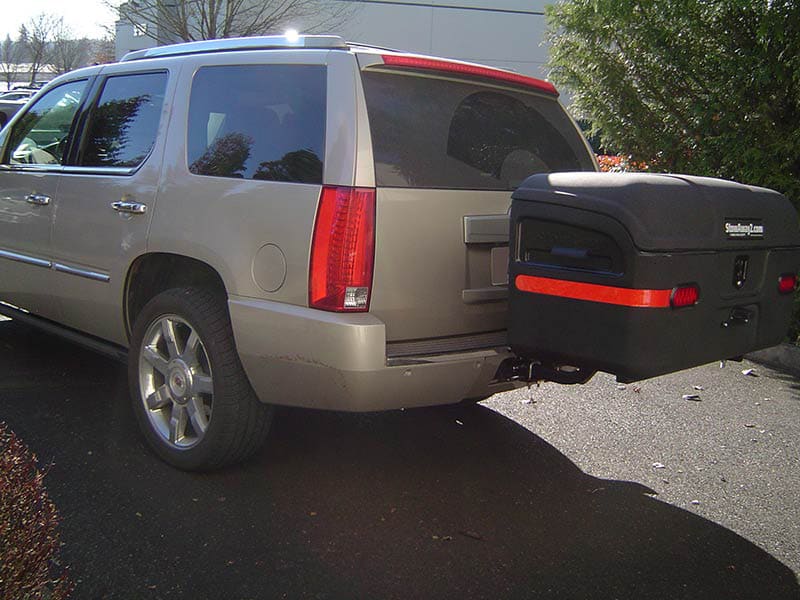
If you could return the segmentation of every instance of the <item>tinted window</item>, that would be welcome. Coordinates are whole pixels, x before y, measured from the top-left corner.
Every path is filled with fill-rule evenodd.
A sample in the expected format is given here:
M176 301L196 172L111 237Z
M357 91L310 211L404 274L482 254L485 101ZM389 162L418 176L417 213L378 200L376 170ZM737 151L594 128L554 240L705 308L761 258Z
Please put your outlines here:
M91 112L78 164L95 167L135 167L142 163L151 151L155 141L162 109L167 78L167 73L149 73L109 77L105 82L97 103Z
M34 164L57 165L62 163L71 127L86 85L86 79L60 85L45 94L17 121L10 135L9 152L11 164Z
M557 101L532 94L485 87L479 85L412 76L372 72L363 75L374 152L377 184L382 186L514 190L529 174L558 171L593 170L592 160L574 126Z
M254 65L207 67L200 69L194 79L191 93L188 138L188 163L190 171L198 175L318 184L322 182L326 101L326 67L306 65Z

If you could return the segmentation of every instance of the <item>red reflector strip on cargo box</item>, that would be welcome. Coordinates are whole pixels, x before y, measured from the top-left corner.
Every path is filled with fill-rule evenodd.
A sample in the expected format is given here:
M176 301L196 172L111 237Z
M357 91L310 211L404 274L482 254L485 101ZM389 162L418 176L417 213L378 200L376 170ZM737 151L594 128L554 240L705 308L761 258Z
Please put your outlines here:
M525 275L518 275L515 280L515 285L519 291L580 300L632 307L669 308L673 289L661 290L635 289L600 285Z

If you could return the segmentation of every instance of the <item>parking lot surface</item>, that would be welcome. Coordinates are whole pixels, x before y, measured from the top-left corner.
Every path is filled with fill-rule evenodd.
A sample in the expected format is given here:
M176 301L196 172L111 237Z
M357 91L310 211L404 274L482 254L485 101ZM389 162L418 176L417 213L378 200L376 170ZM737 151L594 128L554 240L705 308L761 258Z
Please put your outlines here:
M173 470L155 458L138 435L129 405L124 368L111 361L8 320L0 323L0 416L50 467L45 482L62 516L63 557L77 583L73 598L224 598L229 599L298 598L800 598L800 381L749 362L712 365L624 387L602 374L583 386L543 385L496 396L476 406L444 407L362 415L281 409L266 447L245 465L214 474L188 474Z

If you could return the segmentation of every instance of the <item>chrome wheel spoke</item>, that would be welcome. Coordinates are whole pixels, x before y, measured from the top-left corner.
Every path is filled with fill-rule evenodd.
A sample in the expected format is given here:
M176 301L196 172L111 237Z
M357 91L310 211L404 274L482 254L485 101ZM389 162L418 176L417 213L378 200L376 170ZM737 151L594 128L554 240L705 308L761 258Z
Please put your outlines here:
M171 443L175 444L181 441L185 436L187 421L187 411L185 407L178 405L174 405L172 411L169 424L169 438Z
M182 356L182 358L188 365L195 366L199 364L199 356L198 352L201 347L200 339L195 330L192 329L188 338Z
M213 394L213 381L211 376L199 373L193 376L194 382L194 389L196 393Z
M169 393L168 386L166 385L162 385L147 397L146 402L149 410L158 410L170 404L171 400Z
M167 377L168 371L168 359L162 356L154 346L146 346L142 353L142 358L161 374Z
M153 429L164 442L173 449L186 449L194 447L204 439L209 427L213 410L213 376L210 361L200 334L181 314L163 314L150 322L139 348L139 384L142 406Z
M161 321L161 332L169 353L169 359L177 358L180 354L177 347L177 341L174 323L171 319L166 318Z
M195 397L190 400L187 406L188 415L196 435L200 436L205 433L209 422L209 417L206 406L201 399Z

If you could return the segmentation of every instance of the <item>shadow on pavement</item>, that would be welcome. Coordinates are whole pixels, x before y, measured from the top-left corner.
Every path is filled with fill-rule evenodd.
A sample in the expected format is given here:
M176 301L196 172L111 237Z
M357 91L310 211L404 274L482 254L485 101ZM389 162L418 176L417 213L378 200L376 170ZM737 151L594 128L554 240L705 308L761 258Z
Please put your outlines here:
M74 598L489 598L755 598L786 599L800 596L796 577L787 567L742 537L706 519L659 501L641 484L594 478L578 469L568 458L530 431L484 407L451 407L361 415L283 409L265 449L246 465L211 475L184 474L163 465L143 446L128 405L124 370L113 362L8 321L0 324L0 415L52 468L45 481L63 517L64 556L78 582Z
M771 370L770 375L786 383L791 391L792 397L795 400L800 400L800 378L792 374L776 370Z

